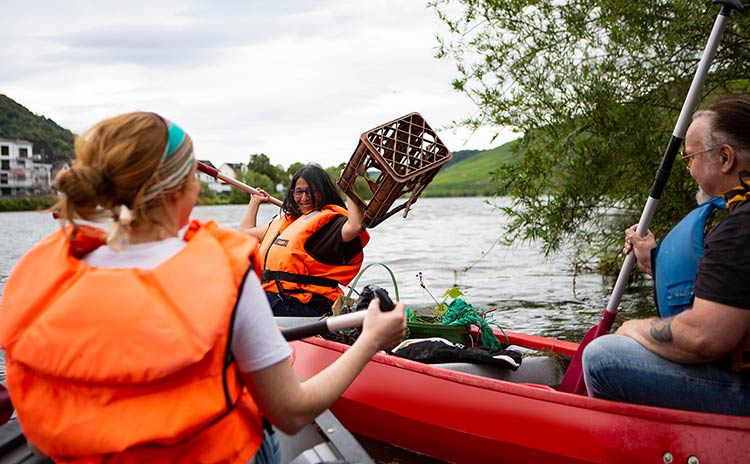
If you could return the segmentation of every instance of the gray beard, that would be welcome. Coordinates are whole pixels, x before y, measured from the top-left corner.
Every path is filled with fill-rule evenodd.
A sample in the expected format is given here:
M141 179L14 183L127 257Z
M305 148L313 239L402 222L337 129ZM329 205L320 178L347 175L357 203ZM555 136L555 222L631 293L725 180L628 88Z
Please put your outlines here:
M710 200L713 197L705 193L700 186L698 190L696 193L695 197L698 204L699 205L703 204Z

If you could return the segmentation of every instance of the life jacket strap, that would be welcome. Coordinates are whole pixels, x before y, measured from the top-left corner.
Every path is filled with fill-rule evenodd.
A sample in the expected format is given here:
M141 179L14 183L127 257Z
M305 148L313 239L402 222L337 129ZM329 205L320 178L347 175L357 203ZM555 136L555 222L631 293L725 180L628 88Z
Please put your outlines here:
M273 281L284 281L301 284L306 284L318 286L336 288L340 284L336 280L323 277L306 275L277 271L263 270L261 273L261 282L263 283ZM289 289L284 292L290 293Z

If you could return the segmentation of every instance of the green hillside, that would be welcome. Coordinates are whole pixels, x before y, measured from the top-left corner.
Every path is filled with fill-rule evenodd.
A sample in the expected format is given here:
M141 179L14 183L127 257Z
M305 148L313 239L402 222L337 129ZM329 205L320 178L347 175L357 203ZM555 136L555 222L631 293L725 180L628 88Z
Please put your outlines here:
M511 141L493 149L482 151L468 151L470 156L464 157L464 152L455 152L460 161L449 164L441 170L422 195L435 197L440 196L482 196L495 194L498 188L491 180L491 175L500 165L517 161L519 156L514 149L518 141Z
M52 120L45 117L36 115L23 106L3 94L0 94L0 138L15 139L22 139L35 143L35 149L40 148L45 150L45 161L53 162L61 158L73 158L74 133L59 126Z
M455 152L452 160L444 166L424 192L423 196L478 196L491 195L497 192L497 186L491 180L492 173L503 164L517 161L518 155L513 151L518 142L513 141L489 150L464 150ZM29 140L35 144L35 150L39 147L45 151L45 162L54 162L61 158L73 158L74 133L57 125L50 119L33 113L7 96L0 94L0 138Z

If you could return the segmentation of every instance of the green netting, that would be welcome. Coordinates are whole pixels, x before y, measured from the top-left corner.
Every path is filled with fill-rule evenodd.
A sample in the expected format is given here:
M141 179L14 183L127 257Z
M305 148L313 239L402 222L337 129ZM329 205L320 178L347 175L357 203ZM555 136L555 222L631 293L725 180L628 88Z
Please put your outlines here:
M437 318L437 322L448 325L460 325L468 327L474 326L478 327L480 334L480 339L483 346L490 349L496 349L504 347L498 340L493 331L492 327L497 327L505 336L509 345L509 339L502 328L496 321L488 320L486 311L482 308L471 305L461 298L455 298L450 304L444 305L447 309ZM419 321L420 317L417 312L407 308L407 319L410 321Z
M492 329L493 325L505 334L501 327L494 321L487 321L486 312L481 308L476 307L468 303L464 300L460 298L456 298L449 304L447 309L440 318L442 323L452 325L477 326L480 332L480 339L483 346L490 349L497 349L503 346L496 338Z

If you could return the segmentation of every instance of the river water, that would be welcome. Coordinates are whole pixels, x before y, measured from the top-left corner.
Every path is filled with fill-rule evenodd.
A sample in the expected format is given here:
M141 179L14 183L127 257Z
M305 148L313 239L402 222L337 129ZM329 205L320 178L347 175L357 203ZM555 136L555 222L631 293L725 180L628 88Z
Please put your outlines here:
M597 323L608 300L613 282L593 273L574 276L565 258L560 256L546 259L535 243L507 246L497 243L507 220L494 204L507 204L507 199L464 197L460 198L423 198L416 202L405 219L400 212L369 231L372 239L365 249L365 264L382 263L394 273L398 287L398 298L410 307L423 310L435 304L430 294L440 301L445 290L456 285L460 286L466 302L492 311L493 318L505 329L579 342L589 327ZM48 212L0 213L0 293L14 263L38 240L59 226ZM645 316L651 311L650 288L640 287L626 292L619 307L618 321ZM199 206L194 209L192 218L216 220L221 226L237 228L245 207L241 205ZM365 284L381 285L395 297L395 288L386 270L377 264L364 273L357 287L358 291ZM262 205L258 223L269 221L278 211L277 207ZM401 458L391 454L384 460L388 462L410 462L409 458ZM419 273L425 288L420 285Z
M503 230L506 220L495 204L507 204L505 198L462 197L458 198L423 198L416 202L405 219L399 212L370 231L371 239L365 250L365 266L374 263L384 264L394 273L398 286L399 299L414 309L424 309L434 305L430 292L439 302L445 289L458 285L465 295L464 299L473 305L492 310L493 317L503 328L578 342L590 326L597 323L610 294L613 282L594 273L574 276L565 258L561 256L545 259L536 243L507 246L496 243ZM0 213L0 294L12 267L21 256L40 239L57 228L58 224L47 212ZM197 206L191 217L206 220L211 219L228 228L237 228L245 207L241 205ZM635 288L625 294L619 308L618 321L645 314L650 310L650 288ZM395 290L387 271L375 264L362 275L357 290L365 284L375 284L385 287L393 298ZM262 205L258 223L267 222L279 209L270 205ZM420 286L419 273L426 288Z

